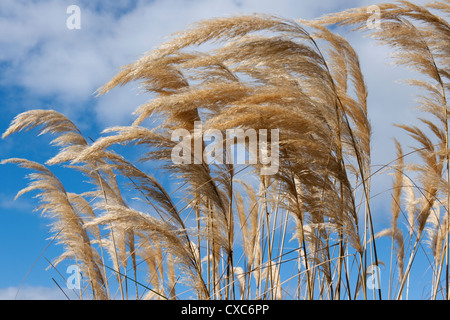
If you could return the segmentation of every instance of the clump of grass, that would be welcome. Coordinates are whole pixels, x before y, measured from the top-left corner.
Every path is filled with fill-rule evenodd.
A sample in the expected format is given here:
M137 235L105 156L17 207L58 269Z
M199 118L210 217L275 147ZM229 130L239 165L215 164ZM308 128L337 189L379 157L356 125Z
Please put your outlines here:
M41 133L53 133L59 152L46 165L64 165L88 177L94 188L82 194L69 193L46 166L22 159L9 159L2 163L16 163L34 171L31 185L18 194L39 190L43 212L52 214L55 235L66 248L54 265L64 259L75 259L82 267L86 282L85 297L97 299L115 299L114 287L124 300L133 289L137 299L173 299L191 297L199 299L369 299L367 271L380 263L377 239L386 235L392 239L392 245L388 297L403 298L413 269L415 258L426 233L433 258L429 265L433 268L431 298L449 298L449 240L448 236L449 176L447 93L449 89L449 23L431 10L449 13L448 0L421 7L404 0L394 4L380 4L380 29L370 30L375 39L396 49L396 63L410 67L426 77L427 81L414 79L407 82L424 90L425 94L419 101L420 107L431 119L420 118L423 128L400 124L418 145L411 151L419 154L423 163L406 163L406 156L399 142L392 164L393 182L391 227L375 233L370 202L371 177L376 174L371 167L371 130L367 101L368 92L357 54L347 40L327 29L328 25L353 25L358 30L367 30L368 8L359 8L323 17L313 21L295 21L268 15L246 15L202 21L179 33L135 62L126 66L97 92L101 94L136 80L153 99L136 109L134 122L129 126L108 128L100 139L89 144L74 124L62 114L51 110L33 110L17 115L3 137L39 126ZM202 161L198 164L182 165L171 162L172 150L176 143L170 139L174 129L184 129L194 135L196 121L205 128L224 132L230 128L279 130L279 170L272 176L260 175L259 165L243 165ZM112 150L116 144L146 148L139 161L162 164L159 170L172 174L181 189L172 193L151 174ZM142 207L131 207L123 192L131 190L142 200ZM206 43L216 45L211 51L200 52L193 50ZM158 125L146 126L147 120L156 118ZM380 287L374 297L384 298ZM406 233L400 223L403 217L406 223ZM122 185L122 177L130 183Z

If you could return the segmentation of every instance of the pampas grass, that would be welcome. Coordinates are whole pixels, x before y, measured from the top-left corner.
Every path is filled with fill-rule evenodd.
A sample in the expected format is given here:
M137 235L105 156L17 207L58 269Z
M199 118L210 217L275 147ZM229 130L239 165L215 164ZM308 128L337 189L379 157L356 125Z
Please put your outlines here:
M269 15L254 14L206 20L190 26L135 62L123 67L117 75L97 91L100 96L119 86L138 81L143 91L152 95L152 99L135 109L135 121L129 126L107 128L98 140L88 143L74 123L58 112L50 110L31 110L18 115L2 137L39 127L40 133L56 135L52 144L59 148L58 154L46 162L47 166L64 166L88 178L93 188L81 194L69 193L46 166L24 159L3 160L3 164L14 163L31 170L31 184L17 195L38 190L42 212L51 216L54 235L66 249L53 265L72 258L81 266L88 283L84 298L99 299L130 298L132 290L138 299L371 299L366 273L381 264L379 241L383 236L392 239L388 296L379 288L373 291L373 298L408 298L407 289L418 251L426 245L432 258L431 298L449 298L449 173L447 93L450 87L449 52L450 26L443 16L449 12L448 0L421 7L404 0L394 4L380 4L380 29L368 30L369 8L359 8L325 16L313 21L295 21ZM375 232L371 204L371 177L384 171L371 172L371 125L369 119L368 91L357 53L345 38L330 31L329 25L353 26L355 30L368 32L378 43L395 48L394 63L416 70L421 78L408 80L407 85L419 87L424 93L417 102L426 116L420 118L421 127L398 123L417 145L408 154L396 140L397 153L389 165L393 178L390 227ZM279 130L279 169L271 176L259 175L260 164L245 165L202 161L190 165L175 164L170 160L175 143L171 139L172 130L183 129L194 135L196 121L204 128L224 133L229 128ZM173 193L149 171L139 167L142 162L158 163L160 171L171 175L181 188ZM114 145L138 146L146 150L135 164L114 151ZM131 189L142 205L133 208L126 196ZM410 153L419 154L421 162L407 163ZM204 43L213 46L209 51L197 51ZM153 118L158 125L146 125Z

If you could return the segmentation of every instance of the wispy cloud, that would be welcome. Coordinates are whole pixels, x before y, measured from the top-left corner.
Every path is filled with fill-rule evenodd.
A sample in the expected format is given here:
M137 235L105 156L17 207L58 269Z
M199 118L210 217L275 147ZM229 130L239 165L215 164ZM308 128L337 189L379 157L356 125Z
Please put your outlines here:
M64 293L55 285L55 287L33 286L25 286L19 289L18 287L12 287L0 288L0 300L58 300L64 300L77 298L75 294L69 290L65 290Z
M14 194L0 193L0 208L3 209L14 209L14 211L19 212L32 212L34 208L33 204L23 198L19 198L15 200L14 199Z

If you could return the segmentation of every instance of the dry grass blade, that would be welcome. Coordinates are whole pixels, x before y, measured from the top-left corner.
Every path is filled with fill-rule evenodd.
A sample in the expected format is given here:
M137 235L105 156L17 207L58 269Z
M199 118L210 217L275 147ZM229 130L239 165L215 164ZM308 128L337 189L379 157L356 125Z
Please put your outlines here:
M105 280L101 270L99 267L100 259L96 251L92 246L89 236L84 228L84 222L71 204L69 197L60 181L43 165L28 160L14 158L6 160L2 160L2 164L15 163L25 168L36 171L28 176L32 181L29 186L21 190L17 195L18 197L28 192L39 190L38 196L41 202L39 209L45 214L55 219L52 226L57 238L66 248L65 252L55 261L54 265L67 258L74 258L78 259L82 262L81 267L83 271L87 276L92 286L94 297L98 299L103 299L107 298L106 290L104 286Z

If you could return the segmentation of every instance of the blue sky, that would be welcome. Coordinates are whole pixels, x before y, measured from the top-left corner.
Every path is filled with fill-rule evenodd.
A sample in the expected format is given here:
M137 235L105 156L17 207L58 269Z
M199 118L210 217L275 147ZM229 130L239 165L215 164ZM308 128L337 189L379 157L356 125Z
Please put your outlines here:
M0 132L4 132L16 114L27 110L41 108L61 111L74 121L86 137L98 138L102 130L109 126L129 124L132 119L131 112L148 98L137 94L137 88L131 85L116 89L101 97L94 97L94 91L111 78L121 66L134 61L147 51L158 45L169 35L200 19L243 13L259 12L279 15L288 18L311 19L330 12L377 3L372 1L298 0L160 0L146 1L54 0L25 1L1 0L0 8ZM37 295L44 298L63 298L51 277L62 283L58 274L54 270L44 271L48 264L44 258L51 260L60 252L60 247L48 244L48 221L32 210L36 203L31 194L13 201L15 194L27 184L24 177L28 172L13 165L2 165L0 169L1 182L0 195L0 299L13 297L24 279L18 298L29 298ZM401 119L401 123L414 123L417 115L414 111L412 91L394 81L410 76L406 71L387 65L387 49L375 46L360 34L348 33L347 37L358 52L369 89L369 112L373 127L373 164L389 163L394 157L392 137L396 136L407 145L411 142L400 130L392 127L393 119ZM0 158L20 157L43 163L54 154L56 150L49 146L50 136L36 136L36 131L14 135L0 141ZM389 193L374 199L375 221L379 229L387 227L390 203ZM66 27L67 7L74 4L81 8L81 30L70 30ZM390 177L374 177L373 195L390 187ZM68 188L76 192L82 185L68 179Z

